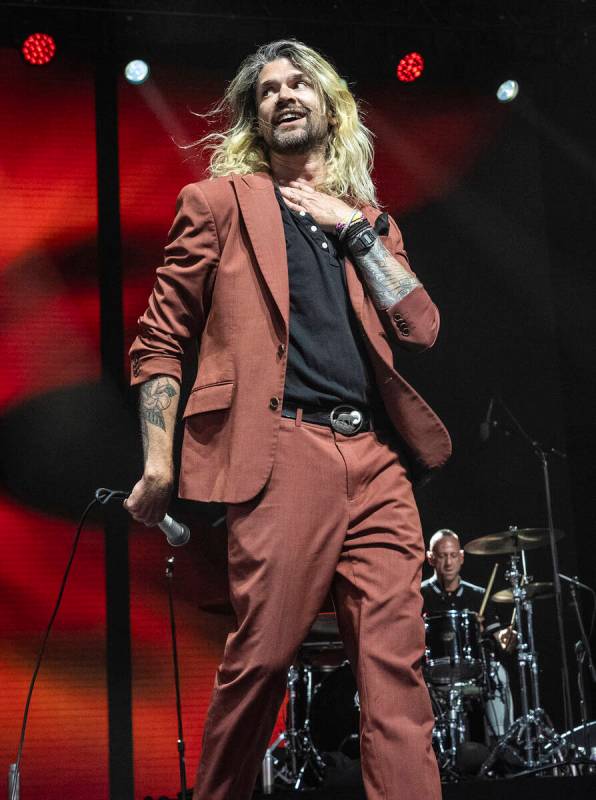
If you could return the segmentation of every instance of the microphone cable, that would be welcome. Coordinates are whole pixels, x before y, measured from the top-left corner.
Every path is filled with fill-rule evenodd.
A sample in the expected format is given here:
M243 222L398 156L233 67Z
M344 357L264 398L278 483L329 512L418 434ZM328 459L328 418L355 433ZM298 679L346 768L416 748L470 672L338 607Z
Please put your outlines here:
M16 761L10 770L12 778L10 796L9 800L17 800L19 795L20 773L20 768L30 707L33 691L45 652L50 633L59 610L66 585L71 569L85 522L91 510L97 505L106 505L113 500L125 500L128 496L129 492L99 488L95 493L94 497L85 509L81 517L74 537L70 555L63 576L56 601L44 634L30 683L25 705Z

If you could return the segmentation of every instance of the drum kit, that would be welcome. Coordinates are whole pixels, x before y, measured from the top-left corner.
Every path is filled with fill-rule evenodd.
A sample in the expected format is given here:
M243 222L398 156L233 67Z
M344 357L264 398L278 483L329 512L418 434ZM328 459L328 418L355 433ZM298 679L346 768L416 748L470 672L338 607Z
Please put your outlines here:
M556 770L568 760L569 737L557 733L541 703L539 680L539 662L534 633L534 602L553 595L553 584L534 582L527 570L526 551L549 545L549 531L544 529L519 529L512 526L506 531L477 538L465 545L464 550L473 556L507 556L505 577L510 587L491 594L497 566L493 570L479 614L472 610L450 610L425 616L426 644L423 671L435 713L433 744L443 781L456 780L472 771L483 778L498 774L501 765L517 772L525 771ZM286 728L267 751L263 764L262 780L264 793L271 794L274 782L296 790L311 788L324 782L329 753L356 760L359 754L359 700L357 688L341 642L335 614L320 614L287 674ZM484 710L484 718L491 720L486 708L502 688L491 635L484 636L480 619L489 600L495 603L512 605L514 609L510 628L519 677L520 715L480 745L470 740L470 715L474 709ZM556 531L557 539L564 533Z
M468 739L468 709L472 699L485 705L493 701L498 688L497 669L490 642L482 636L478 617L482 615L488 602L514 605L510 631L515 627L515 650L518 674L521 713L493 743L492 749L486 751L477 771L480 776L489 776L500 759L519 770L530 770L564 762L566 758L566 741L555 730L541 703L539 684L539 664L534 633L534 601L553 596L553 584L534 582L527 570L526 551L549 545L549 531L544 529L520 529L512 525L507 531L480 537L466 544L463 549L469 554L483 556L508 556L505 576L511 587L490 595L498 564L494 568L478 615L469 611L450 611L428 617L425 622L427 646L424 671L436 712L435 749L443 778L457 779ZM557 540L563 536L562 532L555 531Z

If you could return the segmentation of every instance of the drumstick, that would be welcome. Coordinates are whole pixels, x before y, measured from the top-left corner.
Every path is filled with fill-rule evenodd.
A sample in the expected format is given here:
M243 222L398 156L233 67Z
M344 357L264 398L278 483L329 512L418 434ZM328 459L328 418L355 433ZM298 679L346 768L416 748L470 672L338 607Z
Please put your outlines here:
M515 621L516 615L516 609L514 607L512 615L511 620L504 638L505 640L503 646L506 651L513 637L513 625Z
M479 616L483 617L489 598L499 565L497 561L493 568L492 573L487 586L485 592L481 606L480 605Z

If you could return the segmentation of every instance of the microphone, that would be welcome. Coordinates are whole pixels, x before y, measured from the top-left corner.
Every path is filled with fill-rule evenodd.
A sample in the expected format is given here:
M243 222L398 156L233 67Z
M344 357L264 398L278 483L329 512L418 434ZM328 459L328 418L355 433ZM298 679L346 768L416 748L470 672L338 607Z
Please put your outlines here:
M190 531L188 526L173 519L170 515L166 514L158 526L166 536L167 540L170 545L175 547L184 545L190 540ZM100 488L96 492L96 499L103 504L114 498L125 500L130 496L130 492L119 492L112 490Z
M190 532L188 526L173 519L170 515L166 514L158 526L166 536L168 542L171 546L176 547L184 545L190 540Z
M487 411L485 419L480 425L479 431L479 435L481 442L485 442L489 439L491 431L491 424L492 414L494 403L494 397L491 397Z

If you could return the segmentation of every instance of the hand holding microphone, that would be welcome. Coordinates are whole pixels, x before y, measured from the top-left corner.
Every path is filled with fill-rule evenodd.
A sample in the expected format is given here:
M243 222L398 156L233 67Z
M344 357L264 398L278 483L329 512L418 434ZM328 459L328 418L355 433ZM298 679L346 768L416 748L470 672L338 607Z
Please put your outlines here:
M173 481L170 473L145 475L137 482L129 496L123 503L124 508L128 511L135 520L149 527L159 527L166 535L168 542L171 546L180 546L186 544L190 537L190 532L187 526L174 520L167 512L173 485Z

